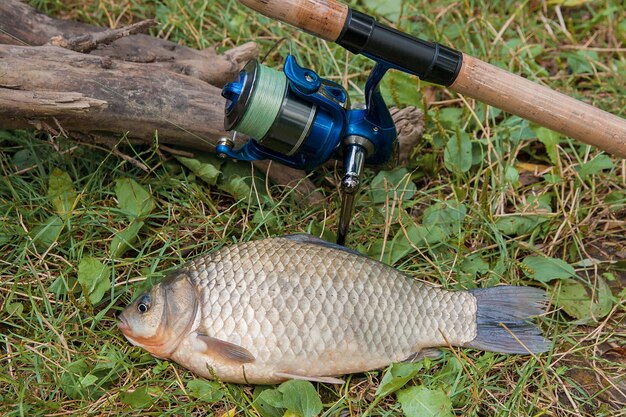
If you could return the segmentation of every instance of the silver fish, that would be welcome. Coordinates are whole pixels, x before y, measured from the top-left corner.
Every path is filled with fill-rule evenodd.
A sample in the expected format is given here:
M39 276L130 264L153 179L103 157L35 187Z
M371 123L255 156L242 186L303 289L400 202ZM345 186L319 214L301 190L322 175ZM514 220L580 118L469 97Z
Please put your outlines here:
M262 384L276 383L289 379L302 379L331 383L342 383L336 376L381 368L395 362L415 359L421 351L434 347L451 345L507 353L536 353L546 351L550 344L527 318L542 314L545 304L545 292L536 288L508 286L453 292L419 282L399 271L351 250L308 235L292 235L232 245L193 260L140 296L121 313L119 327L131 344L143 347L155 356L172 360L201 376L239 383Z

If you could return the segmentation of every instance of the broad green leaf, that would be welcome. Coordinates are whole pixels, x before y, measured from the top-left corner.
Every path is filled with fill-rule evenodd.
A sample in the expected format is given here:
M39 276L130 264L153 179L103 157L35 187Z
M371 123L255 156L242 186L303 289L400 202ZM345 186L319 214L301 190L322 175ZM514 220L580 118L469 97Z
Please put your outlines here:
M103 296L111 287L111 268L103 264L97 259L91 256L84 256L80 262L78 268L78 281L83 289L83 293L88 297L91 304L95 304L102 300Z
M519 180L520 176L518 171L515 167L511 166L507 166L505 170L505 176L506 182L515 187L519 184Z
M387 103L392 103L398 106L405 106L410 105L417 106L421 101L421 95L418 86L418 78L405 73L394 71L390 71L383 79L380 86L381 92Z
M471 168L472 162L472 143L469 135L465 132L457 132L448 142L444 151L444 162L447 169L453 172L460 173L466 172Z
M253 171L251 163L227 161L222 168L222 176L218 183L218 187L232 196L238 201L242 201L247 204L257 205L260 202L264 202L267 198L266 188L264 183L264 179L256 175L253 176ZM280 169L278 166L272 169Z
M416 186L411 180L410 176L406 168L397 168L390 171L380 171L373 179L369 188L369 193L372 203L377 204L385 203L386 200L392 201L402 199L403 201L411 199L415 194L417 190Z
M224 394L221 388L220 384L214 381L209 381L201 379L192 379L187 384L187 388L189 395L197 399L205 402L212 403L218 401L223 398Z
M593 66L592 62L598 60L598 54L594 51L590 51L581 50L573 52L566 54L568 64L571 69L573 74L593 74L594 72Z
M464 258L460 265L462 271L471 275L475 277L478 274L485 274L489 271L490 267L488 263L482 259L479 255L474 254Z
M364 3L367 7L378 15L383 16L393 22L399 18L401 11L402 4L402 0L364 0Z
M57 215L51 215L46 221L46 222L34 228L30 234L34 244L39 251L44 251L50 247L55 242L56 242L63 229L63 220Z
M626 207L626 193L622 191L617 190L612 192L608 194L604 197L604 203L609 205L609 210L612 212L616 211L620 211Z
M464 109L457 107L445 107L437 112L434 117L445 127L451 130L456 130L463 118Z
M278 389L283 395L283 401L284 407L288 410L296 413L303 417L312 417L317 415L322 411L323 405L319 396L312 383L308 381L300 380L291 380L281 384Z
M135 409L143 409L149 407L153 402L152 397L148 394L148 390L144 387L145 388L138 388L133 391L120 392L120 401L125 404Z
M566 279L577 276L574 268L563 260L548 257L536 256L528 256L523 260L522 264L525 265L524 272L530 278L545 283L555 279Z
M231 176L218 186L222 190L226 192L235 198L235 200L242 200L246 201L250 198L251 192L251 188L249 184L250 178L251 177L245 178L237 176Z
M63 391L69 398L76 399L85 399L94 400L105 394L104 390L95 383L100 379L91 373L93 366L84 359L80 359L63 366L64 370L60 379L60 386Z
M562 282L555 297L555 303L565 311L569 315L576 318L584 323L596 322L605 317L611 310L613 303L611 289L602 277L597 277L598 286L593 293L594 297L592 297L592 290L582 283L577 281L569 280Z
M423 362L406 362L404 363L395 363L388 367L376 391L375 395L378 397L384 397L396 391L401 388L416 375L423 367Z
M57 168L55 168L50 175L48 181L48 189L47 196L57 214L64 216L72 211L77 195L71 178L69 174Z
M447 202L440 202L432 205L425 210L423 218L423 224L430 229L433 226L438 226L448 233L454 233L459 231L463 224L467 214L467 210L466 206L455 201L449 201Z
M452 409L451 401L448 395L440 389L430 389L423 386L415 386L398 392L397 395L398 400L406 417L450 417L454 416Z
M253 394L254 400L252 404L255 410L263 417L283 417L284 413L283 398L283 394L276 389L256 387Z
M180 156L176 156L177 160L192 172L199 178L210 185L215 185L221 172L220 168L223 163L223 161L212 155L202 154L191 158Z
M461 362L457 358L453 356L449 356L446 363L440 370L436 375L437 379L445 384L450 385L454 385L456 381L458 381L459 376L463 374L464 371Z
M9 317L15 315L19 316L22 314L23 310L24 307L22 303L18 302L10 302L5 304L4 308L6 312L7 312Z
M31 167L36 164L37 158L34 153L27 149L23 149L18 151L13 154L11 161L17 170L25 169Z
M537 137L544 145L550 161L553 165L557 165L558 161L558 157L557 146L560 141L560 136L558 133L546 128L542 127L538 127L533 130Z
M116 258L123 255L126 251L133 246L137 239L137 235L145 223L134 219L126 228L116 233L111 241L109 252L112 258Z
M155 206L154 199L148 191L134 180L130 178L124 178L116 180L115 191L118 202L120 208L133 219L133 218L146 216L152 212Z
M583 164L578 168L578 172L582 180L586 180L590 176L596 174L606 169L610 169L614 168L614 164L610 157L604 154L600 154L591 160Z
M548 220L545 216L535 215L509 215L505 216L497 217L495 224L499 231L508 236L517 236L530 233L534 230L541 224Z
M87 374L80 380L80 384L84 387L88 387L94 384L98 381L98 377L92 374Z

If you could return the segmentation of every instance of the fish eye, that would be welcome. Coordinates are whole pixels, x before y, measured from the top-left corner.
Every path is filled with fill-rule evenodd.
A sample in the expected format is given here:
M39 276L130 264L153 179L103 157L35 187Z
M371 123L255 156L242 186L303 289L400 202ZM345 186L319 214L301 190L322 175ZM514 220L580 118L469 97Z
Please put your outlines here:
M138 302L137 307L138 312L142 314L146 312L150 309L150 296L147 294L139 298Z

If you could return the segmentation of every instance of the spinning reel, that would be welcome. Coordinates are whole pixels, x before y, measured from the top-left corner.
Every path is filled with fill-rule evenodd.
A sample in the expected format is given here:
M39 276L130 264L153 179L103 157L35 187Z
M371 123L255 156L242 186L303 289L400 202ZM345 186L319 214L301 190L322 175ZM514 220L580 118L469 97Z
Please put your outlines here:
M239 148L234 150L234 142L225 138L219 142L215 152L221 157L249 161L270 159L294 168L308 170L316 168L332 158L343 158L343 175L341 183L342 202L338 228L337 243L344 244L353 209L355 196L360 186L363 165L382 165L388 162L397 149L397 137L394 123L379 90L379 83L390 66L377 62L366 83L365 92L365 108L351 109L349 97L345 89L338 84L322 78L312 70L300 67L293 56L289 55L286 59L283 72L278 72L255 61L250 61L240 73L237 80L226 85L221 94L227 99L225 111L225 130L235 130L250 137L249 141Z

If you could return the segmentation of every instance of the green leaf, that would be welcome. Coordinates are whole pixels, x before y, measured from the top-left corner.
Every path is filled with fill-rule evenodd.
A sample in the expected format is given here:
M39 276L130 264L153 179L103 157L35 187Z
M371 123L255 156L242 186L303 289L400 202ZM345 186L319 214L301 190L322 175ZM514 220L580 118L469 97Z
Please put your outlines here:
M437 112L435 117L443 126L449 129L454 130L456 129L463 117L464 109L457 107L445 107Z
M593 74L594 72L593 66L592 62L598 61L598 56L597 52L593 51L580 50L570 53L566 53L568 65L571 69L573 74Z
M515 187L519 184L519 178L520 176L518 171L515 167L511 166L507 166L505 170L505 176L506 182Z
M472 143L469 135L465 132L457 132L457 134L450 139L447 144L444 151L444 161L446 168L452 172L461 173L467 172L472 167Z
M421 101L421 95L418 86L418 78L402 72L392 71L385 75L380 86L381 92L384 98L387 103L393 103L397 106L405 106L410 105L417 106Z
M283 401L284 407L288 410L296 413L304 417L312 417L317 415L322 411L323 405L319 396L312 383L308 381L300 380L290 380L281 384L278 389L283 395Z
M383 16L393 22L399 19L400 14L402 5L402 0L364 0L364 3L367 7L378 15Z
M251 188L248 182L250 181L250 177L246 178L237 176L231 176L217 187L226 192L232 196L237 200L241 200L248 201L250 197L251 193Z
M569 315L577 319L582 323L596 322L605 317L611 310L613 303L611 289L602 277L597 277L598 286L593 292L585 285L577 281L569 280L562 282L557 291L557 295L554 297L556 305L562 308Z
M30 233L33 243L38 250L43 251L47 250L54 242L56 242L63 229L63 220L57 215L51 215L46 221L46 222L34 228Z
M397 397L405 416L410 417L444 417L453 416L451 400L447 394L440 389L429 389L423 386L415 386L398 392Z
M199 178L210 185L215 185L221 172L220 168L223 163L223 161L213 155L205 154L201 154L191 158L180 156L176 156L177 160L192 172Z
M9 302L11 303L6 303L4 307L5 311L7 312L9 317L15 315L19 316L22 314L24 307L22 303L18 302Z
M115 191L119 206L119 208L127 214L133 219L137 217L142 217L146 216L152 212L155 206L154 200L150 193L146 189L131 178L124 178L116 180Z
M523 260L522 264L525 265L524 272L528 277L540 282L545 283L555 279L567 279L572 277L576 277L576 272L574 268L563 260L548 257L536 256L528 256Z
M536 229L541 224L547 221L548 217L537 215L509 215L505 216L497 217L495 224L499 231L508 236L517 236L530 233Z
M71 178L69 174L57 168L55 168L50 175L48 181L48 189L47 196L53 207L56 213L62 216L66 215L72 211L77 195Z
M124 254L136 242L138 233L145 223L141 221L133 220L126 228L116 233L111 241L109 251L112 258L117 258Z
M87 374L80 380L80 384L84 387L88 387L94 384L98 381L98 377L92 374Z
M410 176L406 168L397 168L391 171L380 171L373 179L369 188L369 193L372 203L377 204L385 203L385 200L394 201L394 199L409 200L414 196L417 190L416 186L411 180Z
M103 296L111 287L111 268L103 264L97 259L91 256L84 256L80 262L78 268L78 281L83 289L83 293L87 295L91 304L95 304L102 300Z
M37 158L34 153L27 149L23 149L16 152L13 156L11 160L17 170L21 170L26 169L31 167L37 163Z
M475 278L477 274L486 274L490 269L489 263L485 261L478 255L474 254L464 258L460 265L461 270L466 273L471 275Z
M401 388L416 375L423 367L423 362L407 362L405 363L395 363L388 367L376 391L375 395L378 397L384 397L392 393Z
M578 172L582 180L586 180L590 176L596 174L606 169L610 169L614 168L614 164L610 157L604 154L600 154L590 161L583 164L578 168Z
M263 417L283 417L284 411L283 398L283 394L276 389L261 387L256 387L253 394L254 400L252 404L256 411Z
M120 401L123 403L136 409L143 409L149 407L153 402L152 397L148 394L148 390L144 387L145 388L138 388L133 391L120 392Z
M218 401L223 398L224 394L221 388L220 384L214 381L209 381L201 379L192 379L187 384L187 388L189 395L197 399L205 402L212 403Z
M560 136L558 133L546 128L542 127L537 128L533 129L537 137L544 145L546 149L549 159L553 165L557 165L558 161L557 145L559 144L560 140Z
M454 201L449 201L445 202L440 202L432 205L425 210L422 223L430 229L434 226L439 226L447 233L458 233L463 225L467 213L467 209L465 205Z

